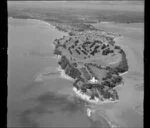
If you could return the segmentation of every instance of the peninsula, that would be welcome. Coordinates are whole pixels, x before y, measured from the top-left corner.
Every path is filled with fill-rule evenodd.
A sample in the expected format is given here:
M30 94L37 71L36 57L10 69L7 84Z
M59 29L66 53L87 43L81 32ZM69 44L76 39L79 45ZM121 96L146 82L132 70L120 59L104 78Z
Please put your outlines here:
M121 75L119 74L122 74L128 71L128 65L125 52L119 46L115 45L115 40L116 35L102 31L94 30L87 30L81 32L77 31L70 34L69 35L59 39L54 39L56 40L52 43L55 45L54 54L58 56L59 56L58 63L62 70L64 70L65 74L72 78L74 80L73 87L73 91L82 99L87 101L91 103L101 104L104 103L117 102L119 99L118 92L114 89L119 86L123 86L123 79Z

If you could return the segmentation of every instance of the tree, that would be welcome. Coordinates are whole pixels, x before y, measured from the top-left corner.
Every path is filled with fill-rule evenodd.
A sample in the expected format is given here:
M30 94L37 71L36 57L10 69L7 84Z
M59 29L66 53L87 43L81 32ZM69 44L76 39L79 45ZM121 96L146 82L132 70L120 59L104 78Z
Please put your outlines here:
M62 55L62 51L61 51L56 48L55 49L53 54L58 55Z
M65 69L69 63L69 62L65 56L61 56L61 60L57 63L62 67L60 68Z

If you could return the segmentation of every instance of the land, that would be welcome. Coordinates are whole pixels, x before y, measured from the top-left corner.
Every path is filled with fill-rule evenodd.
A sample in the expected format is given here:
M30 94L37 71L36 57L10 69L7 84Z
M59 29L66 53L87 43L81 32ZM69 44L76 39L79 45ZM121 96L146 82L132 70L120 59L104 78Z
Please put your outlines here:
M126 3L116 2L115 5L111 2L98 2L95 4L91 2L86 2L86 7L84 1L82 2L60 2L54 1L47 5L45 1L39 2L30 1L26 2L27 1L21 2L13 2L9 1L8 4L8 17L18 18L25 19L37 19L45 21L50 23L57 27L59 30L66 31L71 31L73 30L82 31L86 29L90 30L97 29L90 24L95 23L97 23L105 21L106 22L127 23L139 23L144 22L144 10L143 5L137 2L132 2Z
M134 38L130 36L126 36L129 38L124 37L123 36L121 40L115 40L115 46L112 42L109 47L113 45L115 50L116 49L120 49L118 53L122 55L122 57L117 57L121 61L115 61L118 63L109 64L111 65L103 67L105 66L104 65L108 63L102 63L102 61L99 61L91 63L90 60L93 56L89 57L91 58L84 59L84 57L76 59L77 62L78 59L78 64L77 64L73 64L75 68L80 68L82 79L80 76L74 84L74 88L75 87L82 90L83 98L89 102L94 103L96 103L92 101L98 101L95 99L96 100L91 100L94 96L90 94L95 94L95 98L98 93L90 93L89 90L95 91L91 86L95 88L100 87L100 91L99 92L104 96L100 99L107 104L101 104L93 105L89 107L92 112L93 112L92 117L98 119L94 116L97 116L97 113L102 116L107 120L111 122L114 125L122 127L142 127L142 109L143 95L142 97L143 92L141 88L143 87L142 80L143 79L142 74L143 70L141 66L141 60L140 56L142 56L142 51L138 49L138 47L142 48L142 38L137 38L138 41L135 42ZM114 87L113 92L112 89L113 95L110 95L109 91L103 91L101 90L105 90L102 85L103 84L92 84L88 83L90 79L92 79L93 74L96 79L101 78L96 76L96 74L101 74L101 77L105 80L98 80L101 81L107 81L107 78L111 77L110 73L117 76L121 76L116 73L120 70L114 70L112 69L116 69L116 67L120 67L117 69L124 69L121 73L128 71L128 73L121 77L117 77L120 79L119 81L123 79L123 85L118 87ZM71 45L68 46L72 47L71 42L71 41L75 43L72 44L77 44L75 40L71 40L70 38L70 43L66 41L69 40L69 36L68 36L61 39L61 43L57 43L64 48L68 48L63 46L63 43L69 44ZM133 32L138 31L139 33L142 31L141 27L140 27L136 29L132 29L135 27L132 27L128 30ZM90 101L85 95L83 94L87 92L88 92L87 94L91 96L91 97ZM113 99L114 103L110 102L110 100L106 100L110 98L110 97L114 97ZM138 53L136 52L133 53L132 49L134 49L137 48L136 50L139 50ZM64 53L67 57L69 57L67 53L68 52L60 52L61 53L60 55ZM106 75L104 75L107 70L108 70L108 75L107 77L103 77ZM127 34L123 29L121 33ZM81 33L87 33L82 35L86 35L88 32L85 31ZM92 40L90 44L87 48L88 49L92 44ZM129 113L128 114L124 116L123 112ZM117 24L114 24L114 26L112 26L117 28ZM128 119L133 116L135 118L133 119ZM77 65L82 65L82 67L81 68ZM98 57L102 59L102 55ZM108 85L113 85L112 83L110 84L108 82ZM56 40L55 45L57 41L58 42L60 41L59 40ZM104 43L99 42L100 45ZM118 100L120 101L116 103L117 99ZM105 69L103 73L102 69ZM103 101L104 97L106 97L104 101ZM68 59L71 60L75 60L75 59ZM120 45L118 46L116 48L116 45ZM60 48L60 50L62 50L63 51L64 50ZM81 62L80 63L81 60L85 60ZM128 63L129 67L126 65ZM103 66L99 66L102 64L103 64ZM98 28L98 24L96 24L97 26ZM105 27L106 29L107 31L107 27ZM110 29L111 31L114 29ZM71 38L74 38L74 34L73 37ZM96 39L95 37L93 40ZM59 47L55 47L58 48L59 50ZM105 59L102 60L106 60L106 57ZM111 60L113 59L108 58ZM99 71L99 73L96 72ZM78 39L80 38L75 38ZM94 45L94 40L93 43ZM138 58L137 60L135 59ZM68 62L70 61L65 61ZM134 65L136 64L137 66Z
M102 85L109 83L104 80L111 82L107 85L114 85L106 89L111 90L109 93L102 93L108 100L112 91L113 92L114 100L120 100L116 103L111 103L96 105L87 105L90 110L92 110L91 118L94 120L98 120L98 116L101 115L108 121L115 125L125 127L132 127L136 128L139 127L143 128L143 111L142 109L143 97L143 47L144 37L143 33L144 13L144 8L143 4L135 2L128 3L122 3L118 2L114 3L109 2L107 3L103 2L103 4L100 3L92 4L89 2L86 3L87 6L84 6L84 3L80 3L76 2L72 3L68 3L64 2L60 3L54 2L51 4L45 4L45 2L34 3L30 2L19 3L15 4L15 3L8 2L8 15L9 17L25 19L37 19L45 21L55 26L56 28L69 34L69 36L75 37L76 34L86 33L87 31L100 32L107 32L107 36L109 32L123 34L123 38L120 40L109 40L110 43L109 46L101 45L100 49L107 47L110 49L103 51L105 61L98 61L98 59L94 62L95 58L92 62L86 60L90 60L94 54L94 59L97 52L98 46L96 42L84 43L89 46L84 51L84 45L76 49L74 44L74 46L66 45L68 46L63 45L64 39L69 40L65 38L55 40L55 44L57 44L59 40L63 40L60 48L56 47L55 53L59 55L65 54L61 59L64 59L58 63L65 69L67 74L73 77L77 81L72 85L78 89L86 86L87 87L80 90L87 91L86 88L90 88L93 92L95 90L90 87L101 87L104 89ZM107 53L112 54L111 48L117 52L117 56L114 57L112 62L109 62L110 58L107 58ZM89 83L89 81L93 76L99 81L104 81L101 83ZM111 84L116 81L116 79L119 79L119 84L122 83L123 85L117 88L116 84ZM65 88L59 92L72 95L72 93L69 89L68 93ZM119 72L122 73L126 72L127 71L129 72L123 76L119 76ZM89 56L85 54L87 54L86 50L90 50L90 46L92 51L91 51ZM79 53L84 55L81 59ZM70 59L70 54L74 54L72 56ZM76 63L77 59L74 57L78 58L78 63ZM95 97L91 95L91 99ZM101 71L100 76L98 71ZM114 76L115 81L113 80ZM89 91L88 94L91 94ZM82 60L83 58L84 62Z
M77 32L73 35L69 36L66 36L60 39L54 41L55 46L54 54L61 56L61 58L58 63L68 76L72 77L75 81L73 85L76 88L87 95L93 100L97 97L100 101L104 101L104 99L115 101L119 99L118 95L116 90L114 90L114 87L123 83L122 78L119 74L119 73L123 73L128 71L128 66L126 56L124 52L119 46L115 46L114 37L116 36L105 33L101 31L86 31L82 32ZM97 82L91 83L92 82L88 82L95 78ZM116 63L113 64L108 64L112 61ZM72 63L72 59L73 61L73 66Z

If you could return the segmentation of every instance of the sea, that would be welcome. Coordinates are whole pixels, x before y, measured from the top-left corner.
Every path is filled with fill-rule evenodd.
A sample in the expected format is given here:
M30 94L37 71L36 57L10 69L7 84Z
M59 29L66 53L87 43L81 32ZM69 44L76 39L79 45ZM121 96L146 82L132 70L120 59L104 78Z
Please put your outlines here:
M63 32L58 31L55 27L48 23L43 21L32 19L20 19L8 18L8 81L8 92L7 105L8 109L7 118L7 127L32 127L36 128L45 127L98 127L105 128L109 126L106 120L98 115L94 117L88 117L85 105L85 103L77 98L73 94L72 87L73 81L68 78L64 78L61 71L58 70L57 57L53 55L54 46L53 41L68 34Z

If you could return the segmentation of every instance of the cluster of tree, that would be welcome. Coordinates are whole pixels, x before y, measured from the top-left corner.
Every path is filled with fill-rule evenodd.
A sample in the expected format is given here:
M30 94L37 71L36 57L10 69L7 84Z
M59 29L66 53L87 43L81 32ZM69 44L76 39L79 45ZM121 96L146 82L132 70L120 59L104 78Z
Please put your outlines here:
M119 98L118 94L116 90L108 90L106 91L105 91L103 95L105 99L106 98L107 99L108 98L112 98L114 100L120 99Z
M128 71L129 67L128 66L127 60L125 52L121 49L120 52L121 56L122 54L122 59L118 66L113 69L114 70L119 73L123 73L127 71Z
M60 26L56 26L56 30L57 28L58 30L63 32L67 32L67 29L64 28Z
M80 76L81 74L81 72L74 66L70 64L68 58L67 60L66 56L62 55L64 56L61 56L61 58L59 62L58 63L61 67L61 68L65 70L65 73L74 79Z
M84 93L88 93L87 89L88 90L92 93L90 93L91 99L94 99L94 97L99 97L98 93L95 91L92 90L98 90L102 96L102 97L106 99L113 98L111 99L115 100L119 98L116 90L111 89L111 88L106 89L105 90L106 86L110 86L110 83L108 81L102 84L96 84L86 83L82 77L80 77L74 82L73 86L74 86L78 89L82 91Z
M71 29L75 31L82 32L88 30L99 30L97 29L92 25L90 24L80 23L82 22L78 23L74 23L73 25L73 22L70 26L73 28Z
M124 79L120 76L115 74L107 73L106 77L102 78L103 82L102 83L103 86L108 86L109 88L113 88L122 83L122 79Z
M84 85L85 87L85 81L80 75L75 81L73 84L73 86L77 88L77 89L81 89Z
M102 45L101 49L104 49L108 47L110 45L103 44Z
M74 79L75 79L81 76L81 75L80 71L76 68L75 68L71 65L69 64L66 70L65 69L65 73Z
M72 31L70 33L69 31L69 36L74 36L76 32Z
M61 68L65 70L65 73L74 79L76 79L75 83L72 85L74 86L78 89L81 89L83 93L84 91L86 94L87 89L92 90L94 89L92 88L98 89L103 96L103 97L107 99L111 97L111 98L116 99L118 98L117 91L116 93L114 89L112 92L112 88L116 87L118 85L122 82L122 77L118 75L128 69L128 67L125 53L124 52L119 46L115 46L116 49L119 49L120 53L122 56L122 60L118 66L114 68L108 67L108 66L104 68L99 65L98 65L95 63L86 63L84 67L79 70L76 65L76 63L72 64L69 61L66 56L65 56L61 54L63 53L57 49L58 45L56 45L55 54L60 55L62 55L61 57L60 61L58 63L61 67ZM102 83L100 84L95 84L87 83L86 79L87 80L89 80L94 76L95 78L95 74L93 71L90 66L95 66L99 70L104 69L108 71L107 75L103 78L102 79ZM108 46L104 44L102 47L102 48L104 48L102 55L106 55L115 51L108 49L110 48L105 48ZM96 93L92 93L91 99L95 99L93 98L98 94ZM56 42L58 42L59 45L61 45L58 39ZM95 47L95 51L99 47ZM107 91L106 89L105 91L105 87L108 87ZM89 42L87 42L87 45L91 43ZM86 48L86 45L84 45L84 48ZM94 46L95 43L90 47ZM78 42L79 41L75 42L78 43ZM85 81L82 80L84 79ZM111 92L110 90L111 88ZM82 74L84 75L81 75Z
M115 45L115 47L113 48L120 50L121 50L120 46Z
M69 65L69 62L67 58L65 58L67 57L63 55L62 57L61 55L61 58L59 62L57 63L62 67L60 68L64 69L68 66L66 65Z
M96 45L94 49L90 54L94 56L96 54L100 51L97 49L101 46L98 45L97 46Z
M123 73L127 71L128 71L129 67L128 66L126 55L124 51L122 50L120 46L115 46L115 49L118 49L120 54L121 54L122 58L120 62L116 67L112 68L107 66L106 69L107 70L108 70L115 74Z
M58 55L62 55L62 51L61 51L56 48L55 49L53 53L53 54Z
M99 88L97 88L100 93L103 97L103 98L108 99L113 98L111 99L115 100L119 99L119 97L116 90L110 89L106 90Z
M95 86L93 84L89 83L84 83L83 86L85 86L87 89L91 89Z
M59 40L57 39L55 39L53 43L55 47L54 52L53 50L53 54L58 55L62 55L62 51L59 50L60 46L61 47L65 49L66 49L66 44L65 43L61 44L60 41L64 39L65 37L61 38Z
M65 36L61 37L63 38L55 39L53 43L54 45L55 43L56 47L60 47L59 46L64 44L65 43L62 44L59 42L65 39Z
M114 53L114 51L109 49L108 47L107 49L105 49L102 51L102 55L108 55L110 53Z
M119 75L119 73L115 70L114 69L114 68L107 66L105 68L109 73L106 75L113 75L111 74Z

